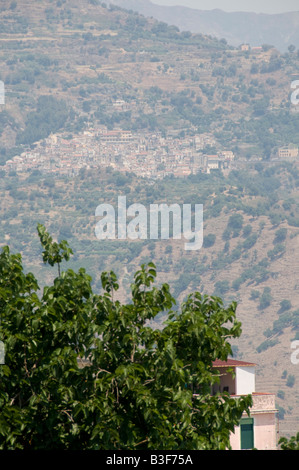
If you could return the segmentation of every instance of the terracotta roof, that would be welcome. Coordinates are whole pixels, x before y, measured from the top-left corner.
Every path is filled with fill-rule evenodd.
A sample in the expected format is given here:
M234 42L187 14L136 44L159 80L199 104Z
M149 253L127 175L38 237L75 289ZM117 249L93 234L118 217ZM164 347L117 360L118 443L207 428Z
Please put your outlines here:
M227 361L219 360L218 359L213 362L213 366L216 367L236 367L241 366L239 367L246 366L255 366L256 364L248 362L231 359L227 359Z

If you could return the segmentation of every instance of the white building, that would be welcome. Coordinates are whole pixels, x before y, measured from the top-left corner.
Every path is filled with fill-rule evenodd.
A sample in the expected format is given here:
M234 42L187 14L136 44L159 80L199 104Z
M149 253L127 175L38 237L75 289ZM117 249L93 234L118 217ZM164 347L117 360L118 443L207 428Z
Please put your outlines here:
M213 363L213 367L220 372L220 383L212 387L212 394L219 392L227 392L233 397L237 398L243 395L252 395L253 404L250 410L250 417L245 412L240 421L240 425L236 427L234 432L231 436L230 442L233 450L249 449L268 450L273 450L277 449L277 442L278 424L277 411L275 408L275 395L270 393L261 393L255 391L255 370L256 364L230 359L226 361L217 360Z

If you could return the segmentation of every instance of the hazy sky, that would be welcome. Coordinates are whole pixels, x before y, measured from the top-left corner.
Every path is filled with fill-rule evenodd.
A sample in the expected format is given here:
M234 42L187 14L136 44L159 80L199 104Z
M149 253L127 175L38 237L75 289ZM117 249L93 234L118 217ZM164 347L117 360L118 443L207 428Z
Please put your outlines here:
M252 12L273 14L274 13L280 13L290 11L299 11L299 4L298 0L226 0L151 0L153 3L161 5L178 5L205 10L210 10L216 8L226 11L248 11Z

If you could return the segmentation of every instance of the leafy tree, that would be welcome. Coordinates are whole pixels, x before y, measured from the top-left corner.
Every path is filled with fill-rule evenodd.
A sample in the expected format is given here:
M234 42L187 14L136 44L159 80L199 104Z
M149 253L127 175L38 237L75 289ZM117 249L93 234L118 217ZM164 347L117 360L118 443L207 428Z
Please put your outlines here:
M243 235L246 239L252 232L252 226L250 224L246 225L243 229Z
M220 294L218 295L223 295L227 292L229 291L229 281L225 280L221 281L217 281L215 284L215 293Z
M271 303L272 298L271 294L271 290L269 287L265 287L263 292L260 298L260 303L259 305L260 309L264 309L268 307Z
M290 54L291 53L292 54L295 50L296 48L297 47L292 44L288 46L288 50Z
M69 111L66 104L63 100L60 101L51 96L40 96L37 101L36 107L36 111L32 112L27 115L25 129L17 134L16 139L16 145L23 144L29 145L36 141L46 138L51 132L55 133L65 125L69 115Z
M51 237L42 224L38 224L37 228L39 236L41 243L44 248L43 257L43 261L54 267L56 263L58 267L58 275L60 275L60 265L64 258L67 262L70 258L70 255L74 253L70 247L69 247L67 241L63 240L59 243L53 241L52 237Z
M279 228L275 233L274 244L283 242L284 241L285 241L287 234L287 229L285 228Z
M280 438L279 443L280 446L282 450L299 450L299 432L295 435L297 436L293 436L288 439L285 437Z
M244 241L242 245L245 250L248 250L254 246L258 238L258 234L254 233L256 234L249 235L245 241Z
M215 243L216 239L216 235L211 233L204 237L203 243L203 247L206 248L212 247Z
M287 376L287 370L284 370L282 374L281 378L286 378Z
M243 222L243 216L240 214L234 214L230 216L227 226L227 228L236 230L240 230L242 228Z
M285 392L282 390L278 390L277 395L278 398L284 399L285 397Z
M236 319L236 302L225 308L220 298L203 296L197 292L189 296L176 312L171 311L175 303L167 283L158 288L153 285L156 275L155 267L151 262L136 272L131 288L132 298L130 303L124 305L114 298L119 285L113 271L101 273L103 294L95 294L91 287L91 278L82 267L76 274L71 268L59 273L51 286L45 286L40 294L37 280L32 273L25 273L20 254L12 254L6 245L0 255L0 337L5 346L5 364L0 367L0 449L162 449L224 449L229 447L229 436L245 410L248 414L252 402L251 395L235 399L224 393L211 394L211 386L220 380L212 365L215 359L225 360L233 353L228 339L241 336L241 324ZM55 243L43 226L38 224L38 232L44 251L42 260L52 266L70 258L71 250L66 241ZM163 329L153 329L149 322L162 313L168 313ZM195 385L198 391L197 396L192 392Z
M281 243L275 245L275 248L272 249L267 252L267 256L272 260L274 260L280 256L285 252L285 246Z
M259 298L260 294L260 292L256 290L252 289L254 290L251 290L251 294L250 298L251 300L255 300Z
M283 420L284 420L286 412L284 408L278 405L277 407L278 413L278 419L282 421Z
M286 311L291 309L292 305L290 301L286 299L284 299L280 302L280 306L279 313L282 313Z
M293 375L289 375L287 379L286 385L289 387L293 387L293 386L295 382L295 376Z

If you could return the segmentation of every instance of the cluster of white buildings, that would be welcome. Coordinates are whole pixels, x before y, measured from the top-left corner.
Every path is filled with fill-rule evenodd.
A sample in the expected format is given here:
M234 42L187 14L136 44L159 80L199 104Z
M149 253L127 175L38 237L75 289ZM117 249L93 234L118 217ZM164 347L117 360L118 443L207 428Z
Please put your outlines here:
M141 177L162 178L169 175L173 175L177 177L182 177L201 172L209 172L213 169L229 167L235 155L230 151L223 151L214 156L203 152L208 146L213 147L215 143L212 136L208 134L182 137L164 136L160 133L142 133L134 134L130 131L119 129L109 130L105 127L91 128L72 138L67 138L61 135L52 135L43 141L36 144L34 149L28 150L6 162L4 170L8 172L13 171L20 172L38 170L47 173L75 175L83 168L88 169L106 167L111 167L121 172L131 172Z

